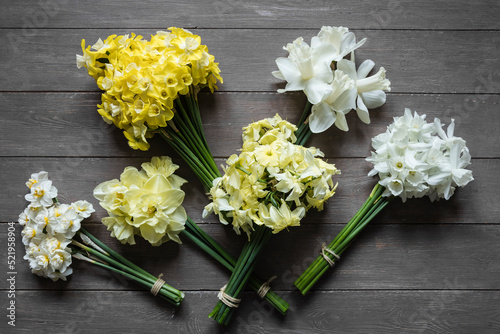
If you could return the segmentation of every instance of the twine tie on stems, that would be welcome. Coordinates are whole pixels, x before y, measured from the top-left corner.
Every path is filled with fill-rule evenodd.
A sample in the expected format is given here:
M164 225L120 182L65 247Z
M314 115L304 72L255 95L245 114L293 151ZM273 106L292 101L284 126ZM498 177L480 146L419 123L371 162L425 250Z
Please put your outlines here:
M264 299L271 287L270 284L273 280L277 278L277 276L272 276L272 277L267 280L269 281L267 281L261 285L257 292L258 296L262 299Z
M218 292L218 297L223 303L229 307L234 308L240 307L239 306L240 301L241 303L241 299L235 298L225 293L225 289L227 285L224 285L220 290L219 294Z
M339 256L334 252L326 247L325 243L323 243L321 249L321 253L326 262L332 267L335 265L335 262L331 259L325 254L325 251L329 253L335 257L338 261L340 258L340 256Z
M166 282L162 279L160 278L164 275L163 274L162 272L158 277L157 280L154 284L151 289L151 293L155 296L157 296L158 292L160 291L162 287Z

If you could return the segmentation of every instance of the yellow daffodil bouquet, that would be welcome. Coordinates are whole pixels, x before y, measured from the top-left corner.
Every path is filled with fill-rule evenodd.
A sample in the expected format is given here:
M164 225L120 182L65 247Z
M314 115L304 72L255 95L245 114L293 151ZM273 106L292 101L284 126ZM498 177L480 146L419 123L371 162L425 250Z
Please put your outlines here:
M334 194L336 187L332 180L332 176L340 173L335 166L320 159L322 152L315 148L307 148L294 144L296 140L295 134L296 126L277 116L253 123L243 129L243 145L241 154L229 157L224 175L214 180L210 192L212 201L204 210L204 217L213 212L218 215L220 222L224 224L231 224L237 234L245 232L249 239L239 258L234 271L228 282L219 294L219 301L210 316L221 324L229 324L234 308L238 306L240 296L255 265L258 257L270 236L290 227L297 226L310 208L323 209L324 202Z
M67 276L73 273L71 266L73 258L88 262L124 276L149 289L156 297L157 295L171 303L178 306L184 297L184 293L168 285L165 281L155 277L131 262L110 248L92 235L81 226L81 222L95 211L89 202L81 200L70 204L61 204L57 198L58 191L49 179L47 172L42 171L32 175L26 184L31 192L24 197L31 203L19 216L19 222L23 227L22 234L26 252L24 259L28 261L32 272L38 276L47 277L54 281L65 280ZM76 240L78 236L81 241Z
M218 81L222 82L218 65L214 60L214 56L208 53L207 45L201 45L201 38L184 29L172 27L167 31L159 31L148 41L137 35L112 35L104 40L99 39L94 45L88 47L82 39L82 55L76 55L77 68L85 67L90 75L96 80L98 87L104 91L97 109L104 121L121 129L129 144L134 149L149 150L148 139L159 133L180 155L190 166L208 190L211 185L211 179L220 176L205 139L203 131L197 96L200 90L207 87L213 92Z
M179 168L169 157L163 157L153 157L151 161L141 164L141 171L134 167L126 167L118 179L103 182L94 189L94 197L99 200L99 204L106 210L109 216L102 219L102 223L111 231L111 236L116 238L123 243L135 244L135 236L139 235L156 247L170 240L181 243L180 234L192 241L228 269L233 272L236 262L229 253L190 219L182 205L185 194L181 187L187 181L173 173ZM250 286L257 291L279 311L284 315L290 305L282 299L273 291L266 287L266 283L261 279L250 277Z

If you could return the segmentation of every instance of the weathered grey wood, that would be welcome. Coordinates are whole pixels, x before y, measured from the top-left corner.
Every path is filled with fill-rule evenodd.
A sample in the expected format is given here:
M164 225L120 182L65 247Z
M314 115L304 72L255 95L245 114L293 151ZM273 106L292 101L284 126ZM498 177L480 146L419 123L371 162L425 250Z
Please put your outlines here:
M464 333L498 333L500 326L499 314L500 296L499 292L458 291L453 289L448 291L337 291L318 293L312 298L302 298L294 293L285 294L286 298L291 300L296 307L290 310L288 315L283 317L270 310L252 295L244 294L244 300L229 327L222 327L207 317L217 299L216 292L188 292L181 308L175 309L164 302L155 300L148 292L72 291L19 291L16 302L17 308L16 329L8 327L5 320L0 326L11 333L50 333L99 332L122 333L136 332L209 333L340 333Z
M26 206L24 182L31 172L47 169L64 202L80 199L90 200L98 210L84 224L94 234L155 275L164 272L167 282L186 291L185 303L177 310L132 283L86 263L73 263L75 272L68 282L53 282L33 275L22 258L24 251L17 225L16 328L7 326L7 251L0 252L0 303L3 309L0 333L140 333L144 332L205 333L500 333L499 261L500 211L498 204L499 136L500 71L499 1L411 1L407 0L361 1L226 1L93 1L48 0L44 1L5 1L0 12L0 162L2 190L0 196L0 245L6 246L8 222L16 220L19 212ZM386 68L393 87L385 106L372 112L372 125L364 125L352 114L348 115L349 134L334 129L313 137L309 144L319 147L342 171L337 192L322 213L309 212L301 227L274 236L255 270L263 277L278 276L272 285L292 306L286 318L268 311L268 305L247 291L230 327L222 327L206 317L216 303L218 290L227 280L228 272L186 240L183 245L169 243L155 249L140 239L136 246L120 245L98 221L106 214L92 197L92 189L100 182L117 177L126 165L138 166L154 155L170 155L181 167L177 173L189 180L184 204L190 216L235 255L246 241L212 217L201 221L202 208L208 202L197 179L161 139L153 139L150 152L131 151L119 130L106 127L95 111L100 95L94 80L74 64L83 37L90 44L110 34L135 32L147 36L170 26L185 27L200 35L220 64L225 83L216 95L202 94L201 101L206 134L218 164L240 147L241 126L278 112L291 121L296 122L306 100L301 93L276 94L284 83L272 77L276 58L287 54L281 47L302 35L307 42L324 25L343 25L355 32L358 39L369 37L368 42L355 54L358 62L369 59ZM474 158L472 168L476 180L449 200L431 204L427 199L394 202L369 225L337 264L315 287L309 296L303 297L291 286L294 279L304 270L317 253L322 242L332 239L361 205L377 179L365 176L371 167L363 159L370 151L370 137L384 130L394 116L402 114L404 106L443 120L447 125L451 117L457 120L456 134L465 138Z
M368 35L369 40L356 54L357 61L372 59L377 67L384 66L387 70L387 76L392 82L392 92L439 93L500 93L500 74L496 69L500 68L497 46L500 42L500 34L495 31L441 31L367 30L357 32L358 39ZM97 86L92 78L87 75L85 69L76 69L75 53L81 54L80 42L83 37L91 45L100 37L104 38L111 34L135 32L147 36L155 33L156 29L36 29L31 31L35 38L23 38L23 29L2 29L0 37L0 44L10 46L4 48L0 57L0 69L3 75L0 81L0 91L98 91ZM211 29L195 29L195 33L199 34L220 65L225 84L220 87L222 91L273 91L285 85L270 73L276 69L275 58L287 55L281 47L302 35L307 41L319 30ZM8 39L16 39L14 44Z
M327 273L311 292L314 296L319 291L332 290L415 289L500 290L500 265L498 261L497 242L500 235L500 225L435 225L423 224L401 225L376 225L368 227L344 254L336 267ZM104 225L86 224L88 230L127 258L155 275L164 272L166 282L182 290L217 290L227 282L229 272L201 251L186 238L182 238L185 242L181 245L171 242L155 248L140 239L135 246L122 245L115 239L110 237ZM302 227L291 229L272 237L257 266L256 272L263 278L277 276L272 285L277 291L288 290L296 291L292 286L295 280L309 265L318 254L322 243L331 241L344 225L321 224L311 219L304 219ZM20 225L18 227L16 255L17 288L21 290L143 290L140 286L108 271L77 260L73 261L74 272L68 282L56 282L31 274L28 264L23 258L25 250L20 237ZM219 224L205 224L201 227L236 256L242 248L245 238L236 236L232 230ZM6 241L7 223L0 225L0 238ZM8 283L3 279L0 283L0 289L8 289ZM0 256L0 261L7 262L7 256L4 251Z
M0 156L60 156L124 157L137 156L146 159L153 155L165 154L177 156L162 139L152 140L152 147L148 152L136 151L129 148L121 131L103 122L97 111L96 104L100 103L100 93L0 93L0 101L4 105L3 120L0 124ZM350 131L346 133L333 127L324 133L312 136L308 145L318 147L329 157L364 157L370 154L371 138L385 130L395 116L402 115L405 107L427 115L429 122L438 117L447 125L453 117L456 123L455 134L466 139L473 157L497 157L499 152L497 144L500 140L500 133L496 130L500 120L498 110L500 95L473 95L455 94L451 95L389 94L385 105L370 112L373 124L367 125L358 120L355 111L348 115ZM200 102L206 135L214 157L228 157L241 147L241 129L249 123L278 113L293 123L297 122L305 104L305 96L301 93L232 93L222 92L214 95L201 93ZM489 136L477 136L478 131ZM40 141L47 145L39 146Z
M24 197L28 190L24 184L31 173L46 170L59 192L59 196L64 203L84 199L89 201L99 208L97 202L92 195L93 189L100 183L118 177L125 167L131 165L140 168L140 164L150 159L136 158L132 159L120 158L75 158L67 159L35 158L0 158L0 166L9 185L0 194L0 202L7 204L0 207L0 221L14 221L27 204ZM497 176L500 160L496 159L474 159L471 167L476 180L463 189L459 189L451 200L432 203L426 198L409 200L405 205L399 199L391 203L391 213L382 213L382 221L390 223L465 223L469 224L499 223L500 209L497 204L495 193L500 181ZM324 213L317 214L311 212L312 219L325 223L346 223L361 206L371 191L377 179L366 176L371 166L363 159L353 159L339 158L328 160L336 164L343 173L334 179L339 182L336 195L328 203ZM189 215L196 220L200 218L204 206L208 203L200 183L186 166L177 173L191 182L182 187L186 193L184 205ZM93 221L99 221L105 213L101 208L93 216ZM225 161L217 159L218 166ZM214 217L208 222L217 222Z
M0 15L0 28L87 28L91 26L98 28L152 28L178 26L189 28L277 28L282 29L319 28L323 25L341 25L358 29L500 29L496 14L500 9L497 1L468 2L464 1L385 1L355 2L343 0L332 3L324 0L300 1L228 1L224 0L207 2L201 0L185 2L171 1L164 1L160 3L145 1L139 6L133 2L116 0L103 2L95 1L87 1L84 5L75 1L52 0L46 2L26 1L9 3ZM463 15L465 9L469 15Z

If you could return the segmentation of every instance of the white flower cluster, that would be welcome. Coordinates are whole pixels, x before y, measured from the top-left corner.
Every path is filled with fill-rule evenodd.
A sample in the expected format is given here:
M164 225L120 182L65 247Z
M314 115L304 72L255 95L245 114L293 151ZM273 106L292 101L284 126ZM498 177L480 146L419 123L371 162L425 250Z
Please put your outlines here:
M83 219L89 217L94 210L91 204L85 201L78 201L71 204L60 204L56 201L57 190L48 179L48 172L33 173L26 184L31 192L24 197L31 203L19 216L19 223L24 226L22 233L22 241L26 249L25 260L29 261L30 267L33 273L39 276L48 277L55 281L59 279L66 280L66 276L72 273L70 266L72 262L70 244L74 235L80 228L80 224Z
M277 116L253 123L243 129L243 148L241 154L229 157L224 176L214 180L211 192L212 203L206 206L202 217L206 217L211 211L218 215L221 223L226 224L231 223L235 231L239 234L241 229L250 236L253 229L253 223L270 227L275 234L289 226L300 226L300 221L312 206L322 211L324 202L334 194L336 187L331 178L335 174L341 174L334 165L325 162L317 157L322 156L322 152L315 148L307 148L294 144L296 126Z
M436 118L432 124L425 121L425 115L420 116L415 112L413 117L410 110L406 109L403 117L395 117L393 123L389 125L386 132L375 136L372 140L372 145L375 150L366 160L374 164L374 168L370 171L369 176L379 175L380 179L379 183L386 188L383 196L400 196L404 203L407 198L429 196L431 201L441 198L449 199L453 194L457 186L463 187L473 180L472 171L465 169L471 162L471 156L464 140L460 137L454 137L454 119L449 126L446 133L442 128L441 121Z
M390 81L385 78L385 70L382 66L377 73L369 77L368 75L375 65L373 61L367 60L362 63L357 70L354 61L354 50L365 44L366 38L357 43L354 33L350 32L348 28L324 26L318 34L312 38L310 47L301 36L283 48L290 53L287 58L281 57L275 60L279 70L272 73L276 78L287 81L286 89L279 89L278 92L295 91L303 90L312 106L309 122L310 129L314 133L324 132L334 124L343 131L349 131L345 115L354 108L360 119L369 125L370 121L368 109L380 107L385 103L386 98L385 91L390 91ZM350 61L343 58L351 54Z

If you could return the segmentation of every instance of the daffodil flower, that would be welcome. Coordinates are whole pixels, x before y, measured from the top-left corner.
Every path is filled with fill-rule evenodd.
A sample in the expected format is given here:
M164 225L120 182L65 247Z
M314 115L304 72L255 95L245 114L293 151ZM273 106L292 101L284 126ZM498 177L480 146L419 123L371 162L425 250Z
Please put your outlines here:
M344 27L339 27L323 26L317 36L314 36L311 40L311 46L314 48L319 47L324 44L328 44L334 47L334 52L332 56L332 61L339 61L352 52L360 47L366 42L366 37L357 43L354 33L350 32L348 28Z
M332 92L319 103L312 106L311 113L309 120L309 127L313 133L320 133L328 129L334 124L340 129L344 131L348 131L348 127L345 115L352 109L356 108L356 103L357 91L355 81L346 74L340 70L336 70L334 78L331 83Z
M331 87L327 84L333 79L333 74L330 65L334 57L335 50L332 45L325 43L319 45L315 48L311 48L301 37L284 47L290 54L287 58L281 57L275 60L280 71L271 72L275 77L287 81L287 86L283 89L279 89L278 92L295 91L303 90L311 103L314 104L319 103L323 97L331 92Z
M29 194L25 195L25 199L30 202L32 207L49 206L53 204L53 199L57 197L57 189L52 186L52 181L48 180L44 180L44 181L33 184L30 189L31 192Z
M370 121L368 109L378 108L384 104L386 100L386 95L384 91L390 91L390 81L385 78L385 70L382 66L377 73L367 78L368 75L375 65L373 61L369 60L365 60L356 71L354 61L343 59L337 63L337 68L349 76L356 84L358 94L356 111L358 116L364 123L369 124Z

